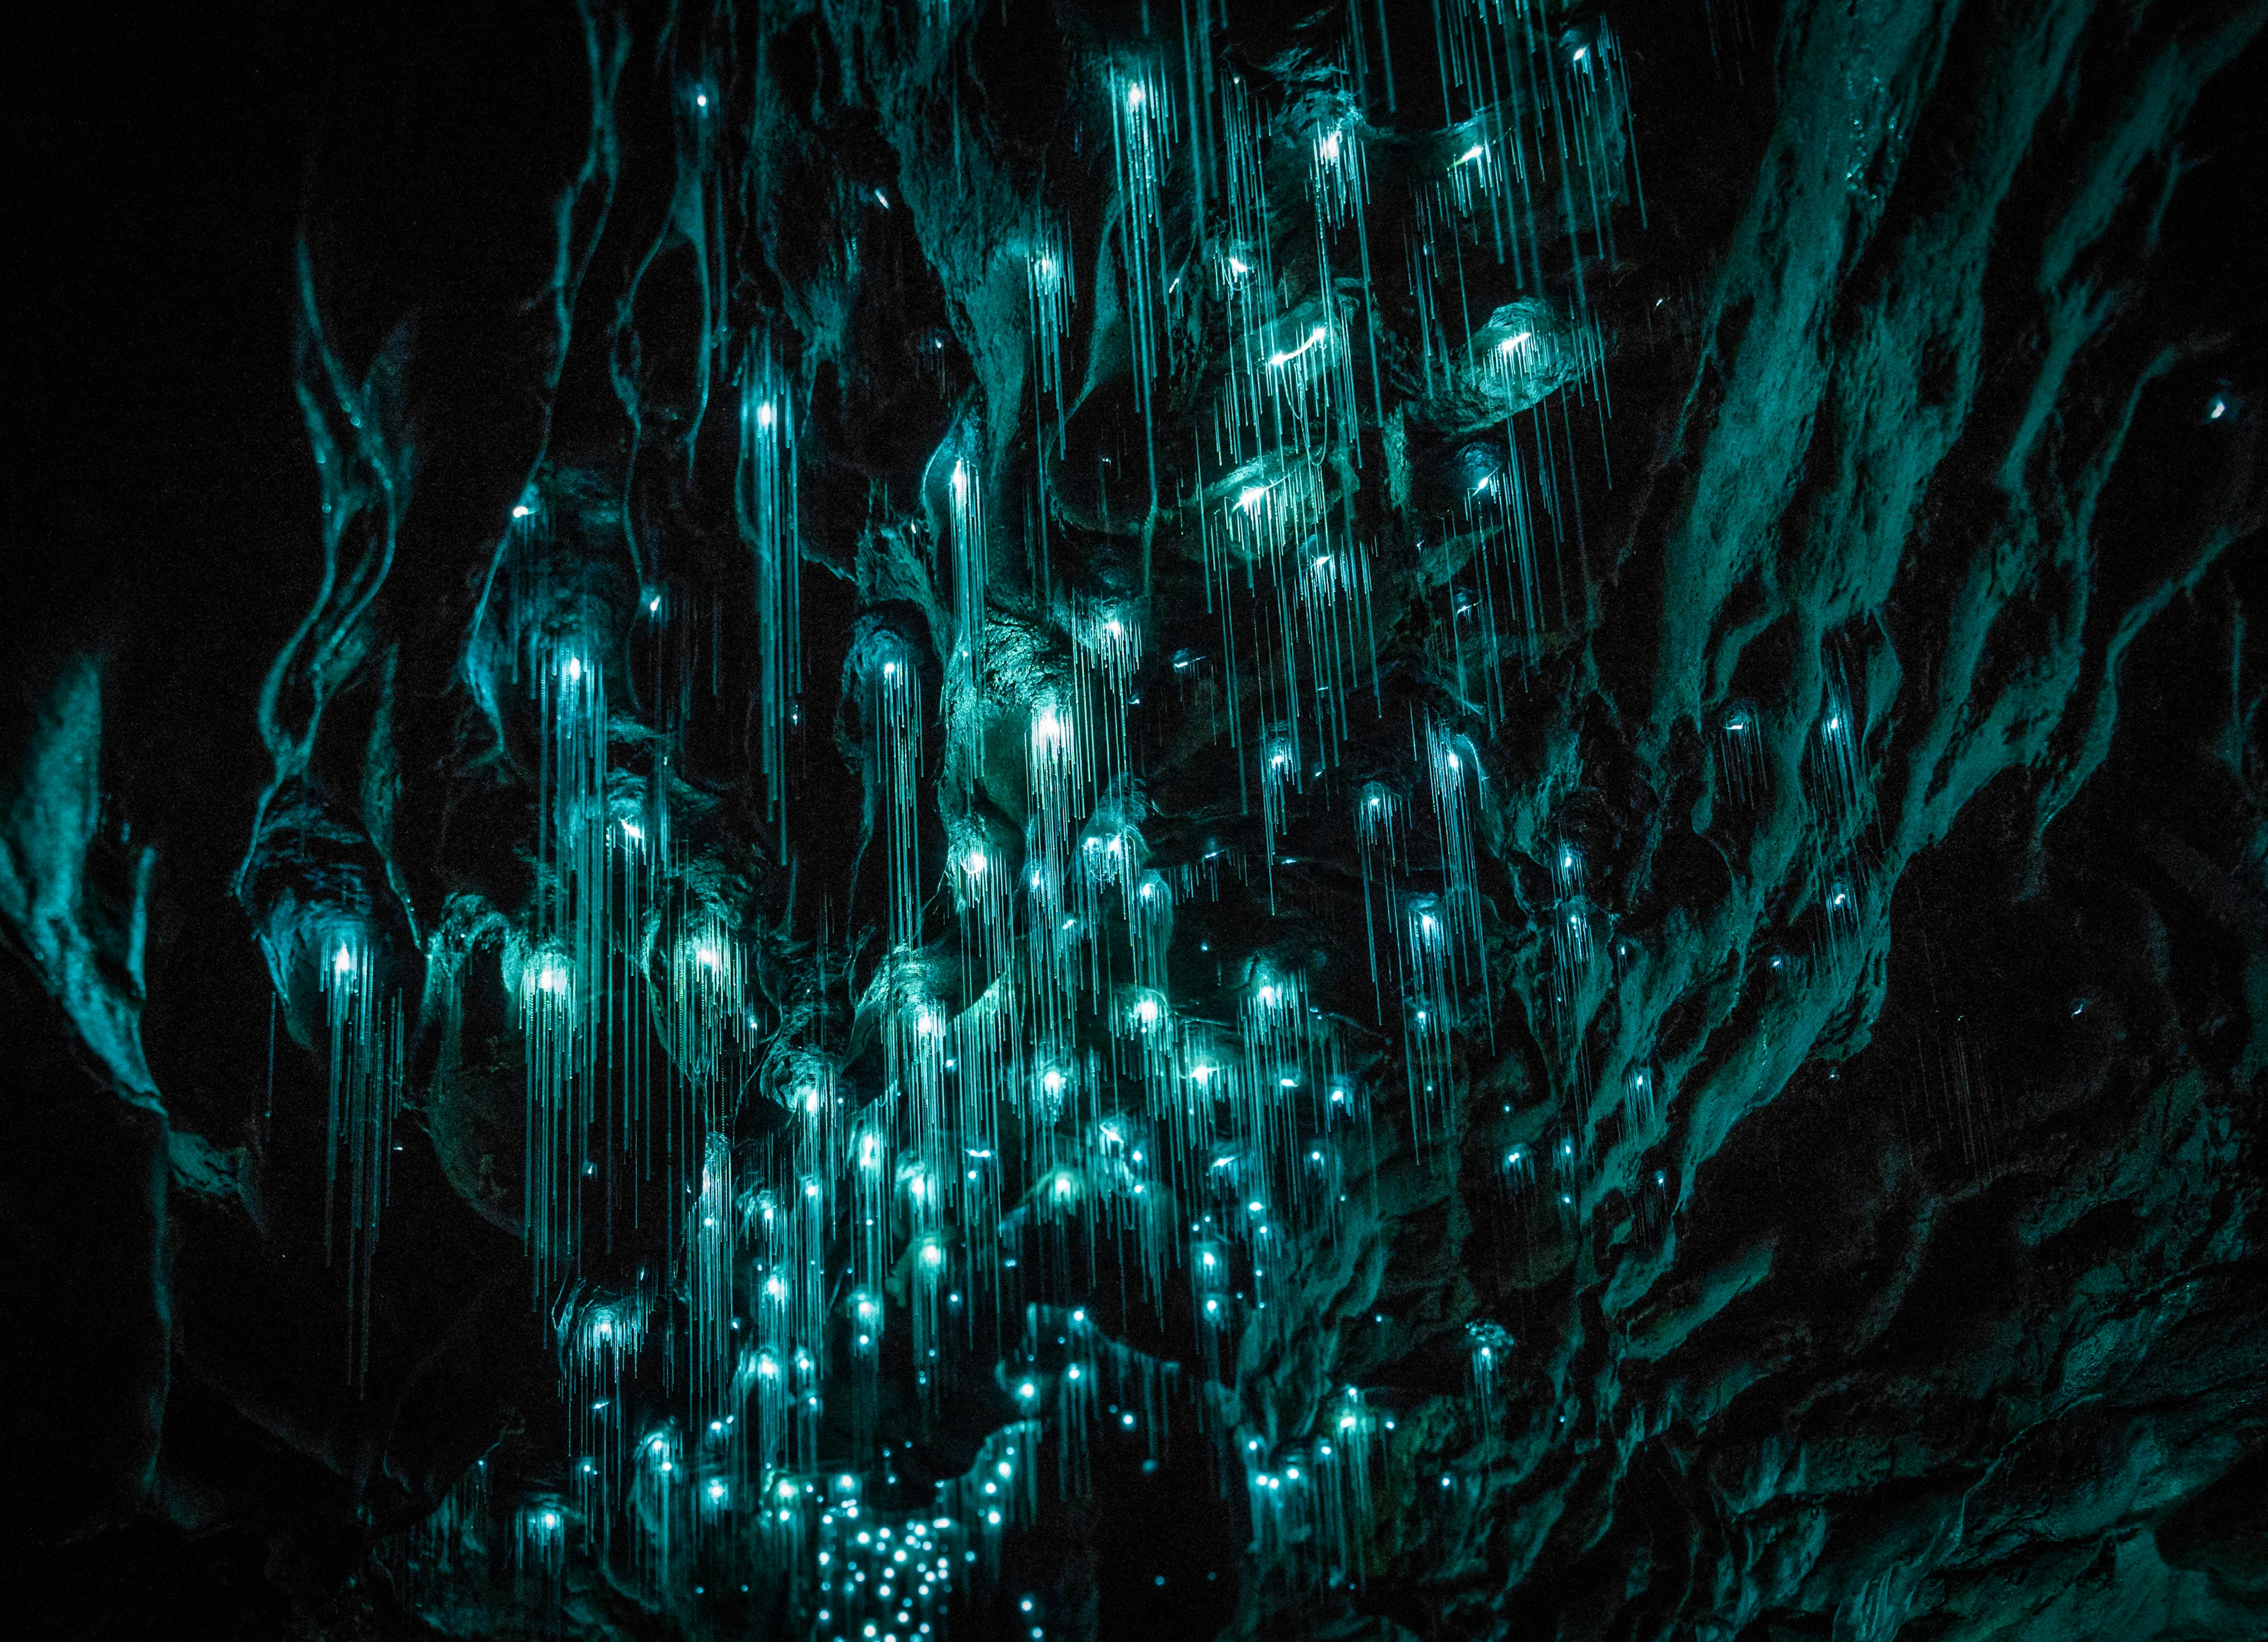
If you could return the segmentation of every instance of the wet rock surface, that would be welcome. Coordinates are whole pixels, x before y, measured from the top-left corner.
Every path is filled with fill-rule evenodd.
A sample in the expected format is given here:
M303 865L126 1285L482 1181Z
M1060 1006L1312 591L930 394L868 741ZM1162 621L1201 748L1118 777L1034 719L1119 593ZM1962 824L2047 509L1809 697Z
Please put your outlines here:
M2268 936L2262 777L2258 6L1568 5L1189 9L939 3L897 7L364 9L173 20L123 47L89 18L19 103L41 266L0 706L0 994L6 998L7 1583L39 1635L831 1636L851 1603L849 1502L969 1559L918 1618L967 1636L2241 1638L2268 1630L2268 1273L2257 1239ZM809 1419L762 1386L814 1351ZM792 1483L793 1535L741 1505ZM993 1468L1029 1499L988 1537ZM772 1232L823 1181L823 1230Z

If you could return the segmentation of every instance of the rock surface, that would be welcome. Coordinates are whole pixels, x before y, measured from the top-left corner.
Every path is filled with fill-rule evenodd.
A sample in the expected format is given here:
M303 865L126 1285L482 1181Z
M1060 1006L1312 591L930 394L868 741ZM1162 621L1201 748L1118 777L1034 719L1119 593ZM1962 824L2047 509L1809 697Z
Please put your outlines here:
M126 48L90 21L22 107L46 261L0 718L0 984L15 1097L5 1103L6 1574L40 1635L833 1635L744 1564L637 1562L627 1549L553 1556L531 1515L578 1500L567 1330L598 1296L654 1307L628 1418L681 1419L703 1350L699 1212L704 1154L769 1181L796 1121L782 1057L822 1054L850 1112L903 1101L887 948L909 882L929 941L904 983L971 1000L1023 961L974 938L964 855L1041 870L1042 747L1057 703L1128 698L1070 825L1139 852L1173 890L1158 990L1177 1020L1255 1040L1254 989L1293 976L1367 1123L1283 1118L1344 1192L1238 1254L1240 1327L1208 1334L1178 1211L1158 1279L1121 1235L1011 1277L1007 1322L932 1405L910 1352L829 1401L815 1453L915 1509L1014 1426L1020 1304L1167 1362L1169 1442L1049 1425L1038 1505L952 1612L961 1634L1342 1638L2241 1638L2268 1633L2268 1248L2260 1240L2268 987L2262 680L2260 4L1687 4L1438 9L1559 91L1516 179L1416 8L827 2L759 7L367 7L168 22ZM666 883L612 962L626 1047L688 1125L608 1173L563 1282L537 1293L523 1237L544 966L564 960L559 709L527 668L566 645L602 678L600 812L668 819ZM342 1062L324 968L343 928L388 1005L401 1093L372 1233L346 1232L359 1181L325 1125ZM748 459L757 407L792 406L801 684L792 718L766 694L781 640ZM1375 1428L1356 1513L1276 1506L1355 1388ZM695 1023L673 961L719 930L745 973L731 1019ZM1404 894L1471 937L1447 1007L1398 934ZM1407 811L1393 888L1377 900L1359 804L1373 784ZM1124 158L1141 86L1178 120L1147 198ZM1144 1087L1101 997L1057 1045ZM1004 1182L1010 1249L1045 1241L1051 1173ZM1257 214L1236 214L1238 107L1256 109ZM891 741L884 664L919 680L911 740ZM917 1272L891 1263L880 1300L899 1353ZM1048 1116L1020 1099L1004 1130L1032 1159ZM964 549L971 495L987 514L979 597Z

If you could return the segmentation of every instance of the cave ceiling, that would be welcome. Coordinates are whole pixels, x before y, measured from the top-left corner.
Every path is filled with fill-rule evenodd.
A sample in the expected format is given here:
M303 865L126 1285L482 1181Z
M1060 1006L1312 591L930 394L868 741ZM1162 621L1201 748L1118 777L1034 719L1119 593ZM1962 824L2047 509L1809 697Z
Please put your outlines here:
M824 1638L2219 1639L2268 1636L2268 1245L2258 1244L2268 1046L2268 765L2263 753L2261 4L1465 0L555 2L58 18L10 98L24 201L0 744L1 1262L11 1307L1 1579L40 1637Z

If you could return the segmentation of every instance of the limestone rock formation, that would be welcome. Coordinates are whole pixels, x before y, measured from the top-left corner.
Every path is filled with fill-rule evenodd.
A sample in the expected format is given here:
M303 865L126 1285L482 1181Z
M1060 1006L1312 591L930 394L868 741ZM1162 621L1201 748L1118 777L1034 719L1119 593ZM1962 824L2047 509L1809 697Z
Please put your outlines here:
M1311 10L1252 0L805 0L669 6L576 2L77 20L21 94L30 439L12 512L0 783L9 1462L4 1563L28 1634L651 1638L2240 1638L2268 1634L2268 1344L2261 1101L2268 1088L2268 770L2263 749L2261 4L1365 0Z

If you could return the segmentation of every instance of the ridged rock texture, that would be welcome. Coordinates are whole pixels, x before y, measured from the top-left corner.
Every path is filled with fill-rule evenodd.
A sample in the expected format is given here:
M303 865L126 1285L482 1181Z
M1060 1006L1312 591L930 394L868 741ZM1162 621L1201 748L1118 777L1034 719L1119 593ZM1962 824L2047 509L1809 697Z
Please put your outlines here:
M2268 1636L2268 817L2262 733L2263 4L2227 0L1356 0L1310 8L1264 0L504 1L84 15L18 63L19 308L0 723L0 1264L8 1300L4 1573L18 1634L46 1637L1712 1638L1728 1642Z

